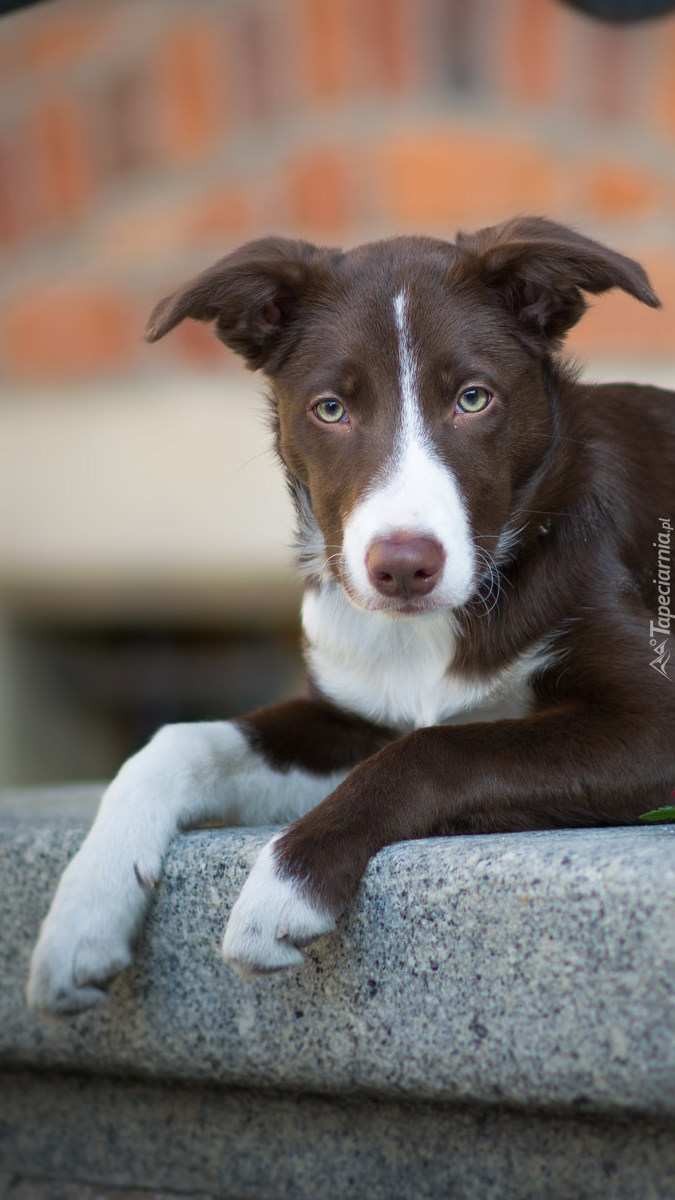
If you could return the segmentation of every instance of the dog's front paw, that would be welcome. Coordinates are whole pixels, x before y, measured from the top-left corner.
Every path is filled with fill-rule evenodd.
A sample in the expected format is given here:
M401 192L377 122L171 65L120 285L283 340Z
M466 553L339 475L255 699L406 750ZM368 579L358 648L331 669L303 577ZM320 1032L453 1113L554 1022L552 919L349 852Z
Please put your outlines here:
M34 950L27 990L28 1006L35 1012L56 1015L75 1014L100 1003L105 999L109 985L130 963L132 942L147 905L150 883L159 873L159 863L140 868L131 861L124 866L119 861L112 872L109 864L98 864L81 851L64 874Z
M69 926L64 928L50 928L40 940L33 955L27 991L28 1005L34 1012L55 1015L75 1014L102 1002L106 998L107 988L114 978L129 965L131 958L130 948L123 940L108 933L102 937Z
M261 852L232 910L223 941L223 956L241 977L248 978L303 964L303 955L299 949L335 928L336 914L317 901L309 898L301 882L281 873L274 853L275 837Z

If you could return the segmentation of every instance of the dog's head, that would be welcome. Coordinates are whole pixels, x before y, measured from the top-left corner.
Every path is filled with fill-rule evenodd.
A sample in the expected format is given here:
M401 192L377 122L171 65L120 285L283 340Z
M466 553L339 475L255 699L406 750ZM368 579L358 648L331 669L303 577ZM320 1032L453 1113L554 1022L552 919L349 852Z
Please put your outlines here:
M521 219L449 242L404 237L345 252L272 237L252 243L229 255L155 308L148 326L147 339L156 341L187 317L214 323L217 336L269 379L275 408L279 450L299 508L308 573L333 575L359 608L397 613L460 607L469 601L514 533L522 501L542 472L554 436L556 416L549 380L553 353L587 306L584 295L619 287L651 307L659 304L640 265L572 231L542 219Z

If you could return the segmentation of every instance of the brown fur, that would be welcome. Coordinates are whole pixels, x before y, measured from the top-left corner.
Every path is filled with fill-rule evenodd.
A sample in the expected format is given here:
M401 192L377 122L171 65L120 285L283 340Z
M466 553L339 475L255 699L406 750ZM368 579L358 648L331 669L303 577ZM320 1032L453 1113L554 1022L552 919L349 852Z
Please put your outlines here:
M426 239L400 238L345 252L267 238L229 256L156 308L148 328L150 341L161 337L186 316L215 323L218 336L270 379L278 450L296 500L310 504L342 584L339 554L345 521L392 448L397 416L398 366L391 331L390 297L404 282L410 298L422 407L438 453L459 480L477 545L491 553L504 526L520 530L501 569L501 593L487 620L484 609L493 598L483 580L471 602L456 613L462 632L452 669L473 675L494 672L546 635L554 639L556 657L534 682L534 709L525 719L421 729L401 737L334 708L324 696L251 714L241 725L275 766L299 765L318 772L353 766L350 776L318 807L288 828L277 850L281 864L337 909L352 897L368 858L387 842L429 835L634 822L645 809L666 803L675 781L675 682L650 667L649 624L657 615L655 542L661 517L675 519L675 396L659 389L625 384L594 386L578 382L556 357L560 341L586 308L586 297L618 286L651 307L659 304L640 265L575 233L542 219L523 219L449 243ZM451 411L460 381L476 376L494 388L494 401L479 420ZM312 399L326 391L346 398L353 420L343 426L320 426L312 416Z

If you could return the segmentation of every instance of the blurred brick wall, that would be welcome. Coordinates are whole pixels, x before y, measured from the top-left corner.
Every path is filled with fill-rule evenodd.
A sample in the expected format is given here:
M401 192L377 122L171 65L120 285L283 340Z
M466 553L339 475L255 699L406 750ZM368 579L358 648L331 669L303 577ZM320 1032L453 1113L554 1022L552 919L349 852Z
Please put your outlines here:
M139 339L145 316L158 295L242 240L273 231L343 244L402 230L450 235L522 212L542 212L573 223L642 259L667 307L657 315L619 297L602 300L574 335L573 346L587 355L674 356L675 270L675 18L621 29L591 22L553 0L95 0L54 0L0 20L0 381L16 385L223 365L223 351L202 328L190 323L150 354Z

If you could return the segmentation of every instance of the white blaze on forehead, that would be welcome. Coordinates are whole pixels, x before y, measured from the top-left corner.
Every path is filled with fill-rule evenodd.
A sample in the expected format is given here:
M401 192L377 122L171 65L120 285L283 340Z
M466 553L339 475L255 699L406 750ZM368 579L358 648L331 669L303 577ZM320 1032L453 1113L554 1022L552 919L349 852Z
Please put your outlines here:
M366 565L366 555L373 542L398 532L435 538L443 547L446 559L442 575L433 592L426 599L425 606L458 607L470 598L476 576L476 558L465 506L453 471L439 458L425 424L419 401L419 370L409 318L407 293L402 289L393 299L398 355L399 416L393 450L376 473L373 482L352 512L345 525L343 544L343 567L350 585L351 598L360 606L366 608L391 607L370 583Z
M394 309L398 340L399 383L401 402L401 414L399 446L410 440L411 435L416 434L423 439L424 433L417 395L417 380L418 372L407 317L407 300L405 291L401 291L394 297Z

